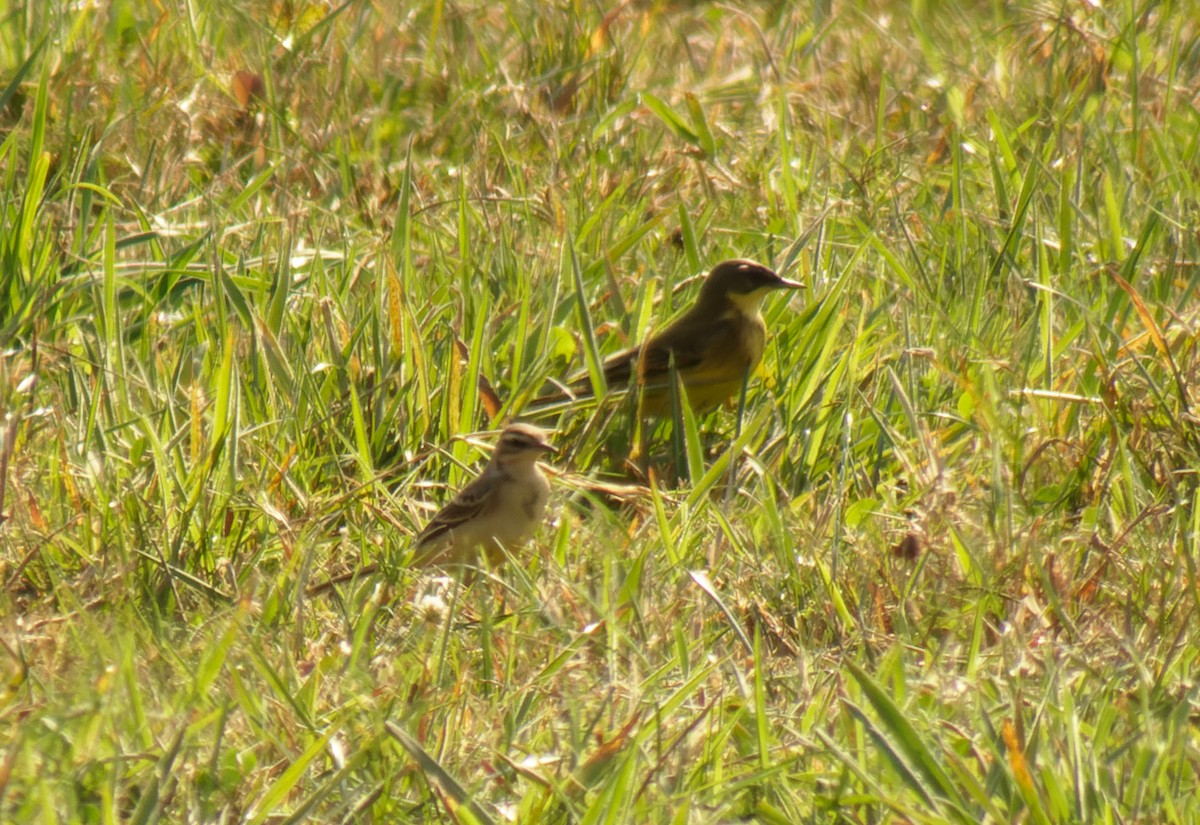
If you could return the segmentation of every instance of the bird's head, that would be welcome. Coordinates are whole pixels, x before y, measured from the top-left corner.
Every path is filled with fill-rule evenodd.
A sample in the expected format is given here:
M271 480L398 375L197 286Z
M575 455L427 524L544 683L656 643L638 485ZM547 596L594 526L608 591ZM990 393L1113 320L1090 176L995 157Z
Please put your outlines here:
M546 433L540 428L524 423L513 423L504 429L496 445L492 460L503 465L508 465L524 463L533 464L543 453L558 452L547 440Z
M699 302L717 302L728 300L736 304L756 311L762 300L769 291L781 289L795 289L804 288L802 283L782 277L765 265L746 259L730 259L717 264L707 276L701 288Z

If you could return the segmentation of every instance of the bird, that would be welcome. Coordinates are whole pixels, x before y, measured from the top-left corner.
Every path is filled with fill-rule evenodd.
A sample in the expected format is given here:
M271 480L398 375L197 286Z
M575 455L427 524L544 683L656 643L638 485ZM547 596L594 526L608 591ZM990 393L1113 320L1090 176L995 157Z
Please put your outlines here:
M491 459L478 478L464 488L429 521L416 538L413 566L422 567L468 565L475 561L474 553L482 546L489 563L496 567L503 559L505 550L513 549L528 540L543 518L550 491L549 481L537 463L541 455L558 451L548 441L546 432L533 425L517 422L509 425L502 431ZM321 596L338 585L378 573L380 564L373 562L326 579L306 589L307 597Z
M802 283L782 277L766 265L747 259L729 259L716 264L704 280L695 302L682 316L643 343L608 357L601 366L609 387L629 386L634 379L642 392L642 411L646 416L661 418L672 414L673 406L670 389L672 368L680 378L692 410L698 414L708 412L740 392L745 378L761 362L767 329L760 308L769 292L804 288ZM591 385L586 373L568 380L569 390L535 398L535 408L584 396L591 393Z
M542 521L550 492L549 480L537 463L542 454L558 452L548 441L546 432L534 425L518 422L510 424L502 431L490 460L478 477L465 487L430 520L416 538L413 565L422 567L471 564L475 561L477 552L482 549L490 564L497 565L504 559L504 552L525 544Z

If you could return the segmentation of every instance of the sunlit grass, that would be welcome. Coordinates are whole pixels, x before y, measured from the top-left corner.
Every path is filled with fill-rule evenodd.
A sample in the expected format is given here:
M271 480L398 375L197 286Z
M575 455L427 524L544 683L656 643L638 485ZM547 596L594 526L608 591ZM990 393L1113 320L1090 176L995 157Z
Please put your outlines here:
M4 678L0 818L6 821L280 821L761 822L1198 821L1196 715L1197 357L1200 52L1192 7L872 6L579 5L157 5L30 3L7 9L0 31L0 406ZM407 569L411 537L484 460L486 435L547 386L658 329L695 296L695 275L734 255L790 266L806 293L767 302L770 342L743 407L645 433L647 477L626 474L639 438L629 408L579 406L556 421L560 475L550 517L530 551L466 589Z

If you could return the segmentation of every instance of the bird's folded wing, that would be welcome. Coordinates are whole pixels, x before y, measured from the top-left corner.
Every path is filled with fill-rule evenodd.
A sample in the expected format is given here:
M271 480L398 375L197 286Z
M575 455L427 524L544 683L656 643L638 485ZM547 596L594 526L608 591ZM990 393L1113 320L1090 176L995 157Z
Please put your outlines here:
M731 369L745 369L745 358L740 349L740 331L737 319L725 316L714 321L706 319L702 324L681 323L652 338L646 345L627 349L610 356L603 363L604 378L611 389L622 389L630 385L635 364L641 363L637 370L647 383L659 384L670 371L672 354L676 371L689 372L688 383L704 383L704 373L712 371L714 381L725 380ZM590 394L591 386L587 372L574 374L567 382L570 392L558 392L538 397L537 402L542 404L558 402Z
M452 530L467 522L485 515L491 511L495 505L499 488L498 479L484 475L472 482L464 488L447 504L438 512L417 537L417 546L421 547L437 541L446 536Z
M689 383L710 371L717 373L728 373L730 362L740 360L738 327L734 318L722 318L705 324L703 328L689 329L683 326L657 339L652 339L642 355L638 350L631 351L632 356L642 360L638 370L647 382L668 375L673 357L675 371L689 373Z

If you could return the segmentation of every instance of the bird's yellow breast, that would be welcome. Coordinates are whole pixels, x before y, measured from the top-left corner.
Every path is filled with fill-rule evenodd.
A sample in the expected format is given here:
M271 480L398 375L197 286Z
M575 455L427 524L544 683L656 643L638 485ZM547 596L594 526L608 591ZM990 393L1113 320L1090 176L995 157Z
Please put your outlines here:
M701 348L701 355L695 364L679 369L678 374L684 386L690 406L695 412L703 413L740 394L745 378L760 362L764 348L765 326L755 302L751 308L731 300L731 305L720 315L711 319L708 338ZM643 409L645 413L660 417L671 414L671 399L668 383L661 379L643 386Z

